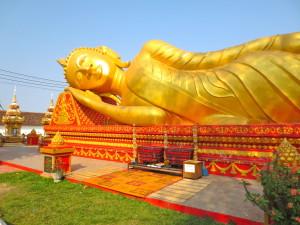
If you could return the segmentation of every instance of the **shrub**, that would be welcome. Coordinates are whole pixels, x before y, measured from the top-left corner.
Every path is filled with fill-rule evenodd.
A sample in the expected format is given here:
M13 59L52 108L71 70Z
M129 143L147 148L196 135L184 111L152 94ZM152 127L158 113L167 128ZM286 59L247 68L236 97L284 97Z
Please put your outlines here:
M258 181L260 181L263 188L263 194L251 193L247 187L250 184L244 180L241 180L246 192L246 199L250 201L264 211L269 217L273 222L272 224L277 225L300 225L300 167L296 165L292 166L288 164L286 165L281 165L278 163L280 155L275 151L275 160L270 163L257 174Z

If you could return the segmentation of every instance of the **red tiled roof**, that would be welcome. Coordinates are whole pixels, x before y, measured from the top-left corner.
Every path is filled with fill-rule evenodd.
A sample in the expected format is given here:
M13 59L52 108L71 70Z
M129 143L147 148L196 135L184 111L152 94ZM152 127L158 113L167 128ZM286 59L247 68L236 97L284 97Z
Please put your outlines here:
M22 112L21 110L21 115L19 116L23 117L24 116L25 118L24 123L21 125L34 126L42 126L42 119L45 115L45 113L27 112ZM2 118L2 116L4 116L6 112L7 111L0 110L0 125L3 125Z

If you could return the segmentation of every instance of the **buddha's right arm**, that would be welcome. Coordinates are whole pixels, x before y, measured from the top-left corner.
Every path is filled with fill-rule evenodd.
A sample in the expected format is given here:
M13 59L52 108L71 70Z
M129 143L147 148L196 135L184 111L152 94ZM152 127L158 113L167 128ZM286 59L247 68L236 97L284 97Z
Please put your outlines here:
M79 102L87 107L92 109L104 115L105 115L121 124L134 124L138 126L143 126L160 125L165 123L166 117L166 113L161 109L156 107L148 106L123 106L113 105L103 102L100 97L93 93L89 91L83 91L75 88L67 87L65 90L70 92L75 99Z
M281 35L276 35L268 37L262 38L247 42L243 44L216 51L204 53L195 53L181 50L165 42L158 40L148 41L143 47L138 56L141 58L140 63L149 59L149 57L173 68L180 70L196 70L209 69L227 64L232 61L249 53L259 51L275 50L291 52L300 52L300 32L296 33L293 33Z

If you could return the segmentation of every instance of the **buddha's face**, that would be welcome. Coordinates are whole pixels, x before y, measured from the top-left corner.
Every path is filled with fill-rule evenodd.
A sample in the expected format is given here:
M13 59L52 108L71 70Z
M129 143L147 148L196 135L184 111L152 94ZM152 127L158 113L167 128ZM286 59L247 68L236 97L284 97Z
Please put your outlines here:
M75 52L70 56L67 67L66 66L65 72L67 80L71 87L74 87L83 90L92 90L98 92L107 91L110 87L114 73L115 73L116 67L110 60L109 58L99 53L88 50L80 50Z

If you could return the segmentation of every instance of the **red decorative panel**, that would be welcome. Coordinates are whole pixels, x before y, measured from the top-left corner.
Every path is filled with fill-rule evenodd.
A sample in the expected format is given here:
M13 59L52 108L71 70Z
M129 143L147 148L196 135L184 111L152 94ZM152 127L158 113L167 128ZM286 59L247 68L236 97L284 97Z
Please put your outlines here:
M99 124L103 125L108 123L108 117L93 110L77 102L70 93L65 92L59 95L54 111L52 117L50 125L99 125ZM107 97L102 97L102 100L107 103L115 105L115 101Z

